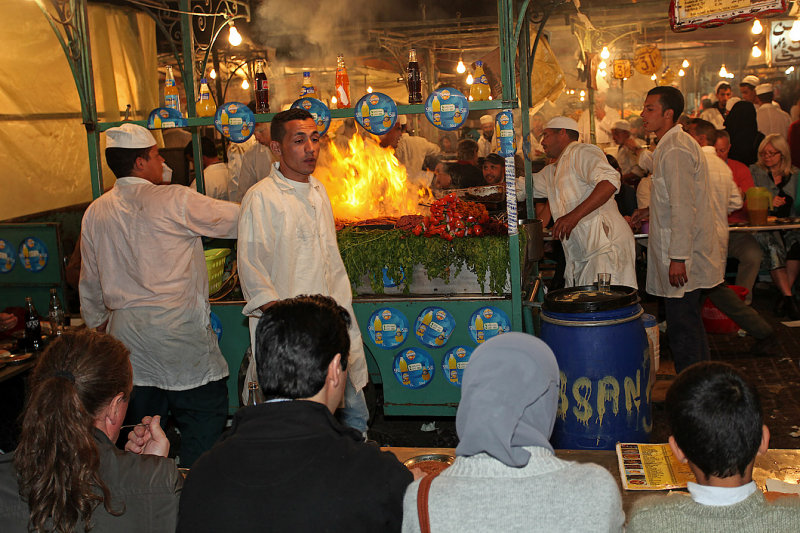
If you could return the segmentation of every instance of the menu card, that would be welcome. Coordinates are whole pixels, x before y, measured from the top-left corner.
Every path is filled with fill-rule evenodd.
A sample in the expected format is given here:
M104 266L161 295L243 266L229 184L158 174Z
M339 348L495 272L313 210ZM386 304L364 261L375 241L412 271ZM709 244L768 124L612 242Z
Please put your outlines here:
M686 488L689 481L695 482L695 477L686 463L678 462L668 444L651 444L617 443L616 447L622 483L624 490L664 490Z

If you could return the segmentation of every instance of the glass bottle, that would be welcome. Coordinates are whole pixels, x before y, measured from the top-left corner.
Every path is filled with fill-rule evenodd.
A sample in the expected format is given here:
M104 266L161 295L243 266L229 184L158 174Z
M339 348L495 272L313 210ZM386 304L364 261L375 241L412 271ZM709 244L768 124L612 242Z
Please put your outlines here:
M52 335L59 336L63 334L65 323L65 317L64 308L58 296L56 288L50 288L50 300L49 304L48 317L51 327Z
M269 94L269 86L267 77L262 66L261 60L256 63L255 89L256 113L270 113Z
M470 88L470 94L474 101L485 101L489 99L490 89L487 78L483 69L483 61L477 61L474 73L474 80L472 85Z
M31 352L36 352L42 349L41 328L40 319L34 305L31 297L25 297L25 304L26 308L25 315L25 320L24 341L25 349Z
M422 104L421 79L420 68L416 56L416 51L413 47L409 52L409 61L407 71L407 85L409 96L409 104Z
M350 96L349 78L342 54L339 54L337 58L337 67L335 85L337 100L337 108L341 109L351 107Z
M256 381L249 381L248 384L248 394L246 406L251 406L260 404L264 402L264 398L259 385Z
M315 98L319 99L317 94L316 89L312 83L311 78L311 73L306 70L303 74L303 84L300 91L300 98L306 97Z
M210 90L208 86L206 78L202 78L200 86L200 95L196 107L196 112L198 117L211 117L215 115L216 111L216 106L213 99L211 97Z
M174 109L180 113L181 109L180 98L171 66L167 66L167 70L166 74L164 92L165 107Z

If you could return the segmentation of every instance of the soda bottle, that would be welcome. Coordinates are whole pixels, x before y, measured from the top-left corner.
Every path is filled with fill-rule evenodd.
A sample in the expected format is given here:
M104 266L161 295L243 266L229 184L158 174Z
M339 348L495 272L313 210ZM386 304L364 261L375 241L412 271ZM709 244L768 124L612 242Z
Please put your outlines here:
M38 313L35 308L31 297L26 297L26 307L25 320L24 341L25 349L32 352L38 351L42 348L41 341L41 326Z
M342 54L339 54L337 58L337 67L335 85L337 100L337 108L341 109L351 107L350 96L349 78Z
M483 61L477 61L474 73L474 80L472 85L470 88L470 95L474 101L484 101L488 100L490 94L490 90L487 77L486 76L483 69Z
M216 111L216 106L211 96L206 78L201 78L200 95L196 107L197 117L211 117L215 115Z
M264 398L259 385L256 381L250 381L248 384L248 393L247 406L257 405L264 402Z
M57 293L57 289L51 287L50 292L50 299L48 317L51 326L52 334L55 336L60 336L63 332L65 324L65 315L63 306L61 303Z
M306 70L303 74L303 84L300 91L300 98L307 97L315 98L319 99L315 88L311 81L311 73Z
M270 113L269 96L269 89L268 80L260 61L256 64L255 87L256 113Z
M165 106L174 109L180 113L181 109L180 98L171 66L167 66L167 70L165 82L164 94Z
M421 79L420 68L416 56L416 51L413 47L409 53L409 61L407 71L407 85L409 96L409 104L422 104Z

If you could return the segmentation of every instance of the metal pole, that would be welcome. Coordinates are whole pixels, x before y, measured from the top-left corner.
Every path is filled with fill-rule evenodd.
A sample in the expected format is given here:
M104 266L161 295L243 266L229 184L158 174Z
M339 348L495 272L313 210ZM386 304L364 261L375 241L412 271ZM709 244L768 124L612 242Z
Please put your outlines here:
M85 103L82 107L82 112L87 135L87 142L93 200L97 198L103 193L102 166L101 168L99 134L97 130L97 110L92 67L87 0L80 0L79 8L76 12L76 21L78 25L79 44L81 48L81 74Z
M187 102L187 116L196 117L196 108L194 86L194 41L192 24L190 14L190 0L180 0L182 43L183 81ZM201 147L198 127L192 126L192 140L195 178L197 191L204 194L205 190L202 169Z

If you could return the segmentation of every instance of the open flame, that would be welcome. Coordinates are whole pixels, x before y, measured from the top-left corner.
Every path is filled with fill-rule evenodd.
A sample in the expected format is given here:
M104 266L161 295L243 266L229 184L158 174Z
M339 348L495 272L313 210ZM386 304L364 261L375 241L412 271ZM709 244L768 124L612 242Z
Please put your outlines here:
M399 163L392 150L381 148L371 137L365 141L359 134L355 134L350 140L345 151L334 142L329 142L327 154L321 155L314 176L324 184L330 197L335 219L344 221L372 219L382 216L398 216L421 213L420 200L433 199L429 189L409 182L405 167Z

